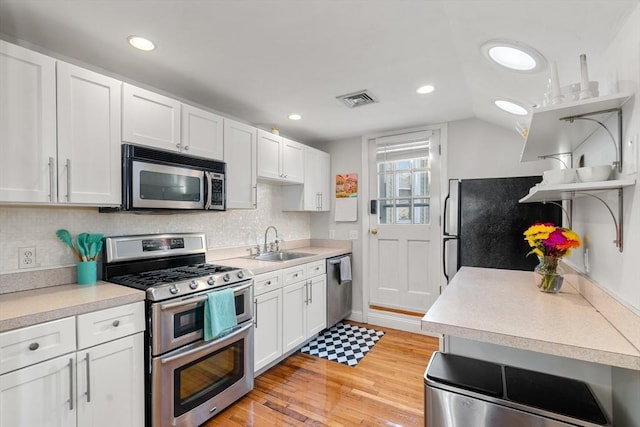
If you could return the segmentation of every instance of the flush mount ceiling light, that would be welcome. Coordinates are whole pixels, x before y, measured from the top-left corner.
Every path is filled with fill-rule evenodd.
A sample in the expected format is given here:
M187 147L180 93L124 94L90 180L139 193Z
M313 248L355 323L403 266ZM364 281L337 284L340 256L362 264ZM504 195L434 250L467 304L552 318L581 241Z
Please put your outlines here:
M292 120L296 121L301 119L303 117L300 114L294 113L288 116L289 119Z
M529 112L525 107L513 101L501 99L498 99L493 102L497 107L508 113L516 115L523 116L527 115Z
M435 89L436 88L432 85L425 85L416 89L416 93L421 94L427 94L433 92Z
M481 50L487 58L496 63L513 71L533 73L540 71L546 68L546 59L536 50L522 43L510 40L491 40L485 43L481 46Z
M155 44L150 40L140 36L131 35L127 39L130 45L140 50L147 51L151 51L155 49Z

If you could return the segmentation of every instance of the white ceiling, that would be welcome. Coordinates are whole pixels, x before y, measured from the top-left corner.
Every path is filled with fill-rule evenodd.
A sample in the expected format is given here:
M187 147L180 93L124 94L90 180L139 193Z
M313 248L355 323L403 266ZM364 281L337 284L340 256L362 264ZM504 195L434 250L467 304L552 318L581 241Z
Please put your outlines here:
M0 31L8 41L20 41L118 75L125 80L139 82L268 129L276 124L284 135L305 142L320 142L380 131L475 117L513 129L517 118L494 108L492 99L504 96L531 105L540 103L548 80L548 68L536 74L511 73L488 61L480 52L480 45L489 39L506 38L533 46L549 60L558 60L561 85L579 82L579 54L586 53L588 58L597 58L611 42L624 21L640 0L202 0L0 0ZM380 102L349 110L334 97L367 88ZM152 52L135 51L125 41L132 34L147 36L155 41L158 48ZM430 95L416 95L415 88L429 82L438 88ZM286 118L293 111L304 117L296 123Z

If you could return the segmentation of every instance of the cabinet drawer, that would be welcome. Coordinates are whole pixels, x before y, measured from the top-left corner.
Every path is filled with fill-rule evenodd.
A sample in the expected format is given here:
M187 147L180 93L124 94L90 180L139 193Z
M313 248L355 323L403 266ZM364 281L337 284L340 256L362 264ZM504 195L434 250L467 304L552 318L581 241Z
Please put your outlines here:
M0 374L11 371L71 352L76 351L76 341L75 318L69 317L61 319L14 330L0 334Z
M277 289L282 287L283 283L283 277L282 270L277 270L275 271L261 274L254 276L254 295L259 295L266 292Z
M145 330L144 301L84 314L77 316L78 344L78 349L82 349L140 332Z
M284 286L292 284L300 281L306 279L306 268L305 263L297 266L287 268L282 270L283 274L283 278Z
M309 278L326 273L326 260L323 259L318 261L312 262L306 264L306 277Z

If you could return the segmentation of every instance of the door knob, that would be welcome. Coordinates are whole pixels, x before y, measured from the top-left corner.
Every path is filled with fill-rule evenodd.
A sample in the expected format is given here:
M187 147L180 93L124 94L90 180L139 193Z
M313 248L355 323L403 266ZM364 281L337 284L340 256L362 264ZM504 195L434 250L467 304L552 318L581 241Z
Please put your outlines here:
M378 229L374 227L373 229L372 227L370 231L372 233L370 234L377 235L378 231Z

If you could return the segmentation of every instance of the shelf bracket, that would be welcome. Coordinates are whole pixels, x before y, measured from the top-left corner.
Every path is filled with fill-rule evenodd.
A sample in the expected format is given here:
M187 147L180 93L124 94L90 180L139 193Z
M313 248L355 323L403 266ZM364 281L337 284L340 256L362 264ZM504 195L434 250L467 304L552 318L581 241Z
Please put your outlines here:
M578 115L563 117L558 120L568 121L566 122L572 123L576 120L583 120L595 122L603 128L609 135L613 143L616 156L614 164L620 174L622 170L623 161L622 156L622 108L612 108ZM594 119L588 116L598 115L607 113L617 113L618 135L617 142L611 131L608 128L602 121Z
M617 189L618 195L618 214L617 218L608 204L601 198L595 195L585 192L581 192L580 195L588 196L600 201L606 208L609 212L612 218L615 228L616 238L613 242L619 250L619 252L623 252L623 191L622 187ZM573 193L574 198L576 193Z

